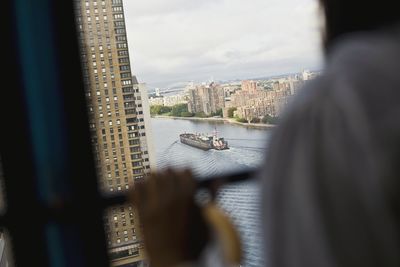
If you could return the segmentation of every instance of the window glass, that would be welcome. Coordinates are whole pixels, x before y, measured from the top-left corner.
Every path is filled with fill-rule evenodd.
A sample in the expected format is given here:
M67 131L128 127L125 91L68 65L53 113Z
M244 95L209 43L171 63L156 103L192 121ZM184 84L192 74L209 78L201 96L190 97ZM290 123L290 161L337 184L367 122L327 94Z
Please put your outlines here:
M285 109L304 85L320 74L321 58L317 1L307 0L295 1L291 0L221 1L153 1L126 1L125 9L128 38L135 74L147 84L156 162L156 167L160 169L172 166L177 168L190 167L197 177L203 178L249 168L256 168L261 165L268 146L268 141ZM225 212L231 216L242 237L244 256L243 266L263 266L260 214L259 186L253 181L225 186L218 195L218 202ZM218 150L217 146L226 141L228 150ZM220 142L212 143L216 139Z
M240 170L257 168L261 165L268 146L268 141L285 109L304 85L320 73L320 54L319 29L317 21L317 0L253 0L211 1L151 0L147 1L97 0L76 0L76 19L79 38L89 117L100 188L106 194L122 193L129 189L135 181L143 179L152 171L170 167L181 168L190 167L198 179L206 178ZM261 230L258 218L260 209L259 196L255 181L227 186L220 191L218 198L220 205L227 214L231 215L242 236L245 255L243 266L259 266L263 263L261 245ZM114 264L145 264L140 232L134 213L129 206L111 207L105 215L105 226L111 258Z

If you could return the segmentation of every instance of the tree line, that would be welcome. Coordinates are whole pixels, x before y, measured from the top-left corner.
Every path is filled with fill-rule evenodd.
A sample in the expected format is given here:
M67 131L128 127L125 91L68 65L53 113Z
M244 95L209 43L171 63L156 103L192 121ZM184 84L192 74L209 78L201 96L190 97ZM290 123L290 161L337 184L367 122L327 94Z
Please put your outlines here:
M229 118L233 118L237 121L243 123L256 123L273 124L277 124L278 122L278 117L275 117L268 114L261 118L248 118L250 119L235 117L234 112L238 109L235 107L229 107L227 111L227 115Z
M181 104L177 104L173 106L154 105L150 106L150 111L151 115L159 115L179 117L194 117L205 118L209 117L218 116L222 117L223 115L222 109L217 110L217 112L209 114L205 114L204 112L192 113L188 111L188 104L183 103ZM227 109L227 116L234 119L239 122L244 123L258 123L273 124L277 124L278 120L278 117L274 117L269 115L267 115L262 118L253 118L249 119L236 117L235 118L234 113L237 109L236 107L232 107Z
M184 103L180 104L177 104L173 106L153 105L150 107L150 111L151 115L161 115L179 117L198 117L203 118L215 116L221 116L222 118L222 109L217 110L217 112L209 114L205 114L204 112L192 113L188 111L188 105Z

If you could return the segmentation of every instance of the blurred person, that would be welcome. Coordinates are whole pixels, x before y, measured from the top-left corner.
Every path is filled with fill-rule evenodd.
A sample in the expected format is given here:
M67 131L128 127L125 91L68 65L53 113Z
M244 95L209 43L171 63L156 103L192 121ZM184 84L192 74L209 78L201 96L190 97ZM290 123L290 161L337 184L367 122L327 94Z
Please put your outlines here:
M400 151L400 17L396 1L319 0L325 20L325 26L323 36L326 60L323 74L304 88L282 117L270 143L264 166L259 172L258 177L263 185L263 225L267 266L287 267L334 266L400 266L400 203L399 199ZM182 220L189 223L188 212L182 207L180 214L175 214L174 221L163 225L170 227ZM152 249L148 246L150 261L158 259L162 262L162 250L167 246L165 241L165 246ZM187 201L193 201L193 190L188 192L186 186L174 189L174 194L187 196ZM152 232L152 226L145 218L142 222L145 230L144 234ZM166 267L176 265L187 260L181 255L175 257L174 265L161 265ZM181 234L195 233L195 228L187 225ZM196 213L203 218L204 228L209 225L199 207ZM155 186L147 199L163 189ZM186 180L192 180L189 174L181 176L179 184ZM143 195L135 198L140 207L143 203ZM160 232L168 230L160 224L156 227ZM176 177L175 173L169 173L165 179ZM139 210L139 216L143 217L146 209ZM152 210L158 219L163 214ZM205 249L208 238L199 248ZM148 186L144 184L137 188L143 190ZM189 243L182 242L180 246L185 246Z
M326 60L324 74L306 86L287 110L271 141L264 169L261 174L263 181L263 195L267 266L400 266L400 200L399 196L400 158L400 13L396 11L397 2L388 0L378 1L320 0L325 17L324 41Z

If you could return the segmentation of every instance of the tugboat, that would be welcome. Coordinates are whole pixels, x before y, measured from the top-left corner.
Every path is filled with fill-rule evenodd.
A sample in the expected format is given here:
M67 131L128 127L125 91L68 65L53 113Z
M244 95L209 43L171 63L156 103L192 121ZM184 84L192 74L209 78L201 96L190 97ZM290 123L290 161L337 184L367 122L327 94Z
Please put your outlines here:
M228 144L229 143L223 139L225 138L221 138L217 136L217 132L215 129L213 135L196 134L190 133L186 133L180 134L180 139L181 143L194 147L204 150L208 150L212 149L219 150L224 150L229 149Z

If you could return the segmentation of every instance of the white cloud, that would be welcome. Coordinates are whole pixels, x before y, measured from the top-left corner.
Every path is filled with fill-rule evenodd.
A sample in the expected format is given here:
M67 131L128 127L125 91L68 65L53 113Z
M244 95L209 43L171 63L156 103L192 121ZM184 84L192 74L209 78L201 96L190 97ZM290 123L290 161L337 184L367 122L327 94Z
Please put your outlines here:
M317 16L317 5L316 0L171 0L148 0L144 1L134 0L125 0L125 9L129 43L134 72L140 81L146 82L150 85L156 83L167 86L170 81L205 80L212 76L216 79L228 79L257 77L286 72L299 71L303 68L312 68L320 65L321 58Z

